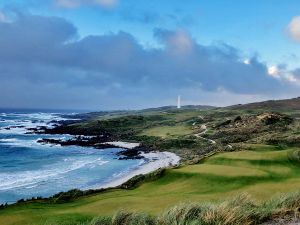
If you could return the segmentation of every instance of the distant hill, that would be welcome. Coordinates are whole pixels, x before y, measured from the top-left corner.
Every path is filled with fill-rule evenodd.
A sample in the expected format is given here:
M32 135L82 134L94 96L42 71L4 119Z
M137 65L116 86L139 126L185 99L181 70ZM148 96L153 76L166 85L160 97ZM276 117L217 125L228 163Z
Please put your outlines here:
M222 109L233 110L258 110L277 111L296 110L300 110L300 97L295 98L279 100L271 100L260 102L251 103L245 104L241 104L225 107ZM93 119L99 117L105 117L109 118L111 117L131 115L138 114L164 112L170 111L177 110L177 106L161 106L163 107L152 108L148 108L140 110L127 110L105 111L93 112L74 115L72 118L89 119ZM219 107L210 106L206 105L183 105L180 110L207 110L219 108Z
M250 110L254 109L271 110L300 110L300 97L296 97L298 98L287 99L279 100L271 100L260 102L246 104L232 105L234 106L225 107L228 109L246 109Z
M203 105L185 105L181 107L181 110L193 109L194 110L207 110L217 108L213 106ZM158 111L162 111L177 110L177 107L175 106L163 106L161 107L153 108L149 108L137 111L137 112L141 112Z
M124 110L106 111L102 111L85 113L67 116L70 118L81 119L89 120L87 119L94 119L100 117L109 117L122 116L147 113L155 112L153 113L160 112L164 112L168 111L177 110L177 106L161 106L163 107L152 108L148 108L140 110ZM212 106L202 105L183 105L180 110L208 110L216 108L217 107Z

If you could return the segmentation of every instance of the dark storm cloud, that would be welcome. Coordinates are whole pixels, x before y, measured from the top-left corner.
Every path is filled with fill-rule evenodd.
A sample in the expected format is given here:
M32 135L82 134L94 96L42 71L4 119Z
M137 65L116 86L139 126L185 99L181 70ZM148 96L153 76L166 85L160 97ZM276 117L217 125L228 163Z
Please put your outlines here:
M94 107L96 102L100 108L100 101L108 108L115 108L122 103L127 104L131 107L139 105L147 106L144 100L150 97L157 98L162 103L181 90L191 89L207 92L218 92L222 90L237 94L270 95L275 91L280 93L290 86L286 81L275 79L268 75L266 66L255 58L251 59L246 65L241 58L238 50L225 44L221 44L214 46L204 46L199 44L185 31L172 31L157 29L154 34L162 48L145 49L132 35L125 32L113 33L100 36L89 36L79 39L76 27L66 20L55 17L49 17L22 15L14 21L9 23L5 22L0 23L0 74L1 78L0 89L0 105L7 107L73 107L85 108ZM134 99L135 103L128 104ZM114 103L111 99L117 99Z

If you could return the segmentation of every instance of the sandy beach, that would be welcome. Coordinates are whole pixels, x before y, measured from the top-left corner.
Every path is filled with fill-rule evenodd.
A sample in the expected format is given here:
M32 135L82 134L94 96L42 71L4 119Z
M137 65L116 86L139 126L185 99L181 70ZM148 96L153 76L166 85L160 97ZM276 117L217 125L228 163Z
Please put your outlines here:
M100 185L96 187L92 187L89 189L94 189L107 188L119 186L135 176L142 174L146 174L154 171L158 169L176 165L180 162L180 157L173 153L169 152L152 152L150 153L142 153L141 155L145 157L145 163L141 165L137 169L132 171L127 174L122 174L106 184Z

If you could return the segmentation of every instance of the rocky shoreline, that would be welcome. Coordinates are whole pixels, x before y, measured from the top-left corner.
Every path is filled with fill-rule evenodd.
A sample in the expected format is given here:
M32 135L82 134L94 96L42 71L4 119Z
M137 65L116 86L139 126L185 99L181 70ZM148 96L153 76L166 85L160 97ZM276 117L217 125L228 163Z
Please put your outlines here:
M88 186L86 190L75 190L76 194L70 199L76 198L77 194L84 195L91 193L95 193L112 188L120 187L123 188L122 184L126 182L126 188L131 187L127 182L131 183L138 175L138 183L142 180L154 171L174 165L178 163L180 159L176 154L167 152L157 151L152 148L139 143L133 143L130 138L120 137L118 132L104 128L97 129L96 135L92 134L94 130L83 129L83 133L79 131L75 132L72 124L77 123L84 123L84 120L78 120L74 121L62 120L38 120L34 123L27 119L23 121L17 119L13 120L14 125L9 124L0 128L0 132L8 136L9 140L15 141L11 137L12 134L24 135L29 136L30 144L36 146L44 145L59 146L73 146L88 147L98 149L118 149L118 151L114 151L112 158L119 160L137 160L142 159L137 167L121 176L108 181L100 185ZM22 199L16 202L21 203L25 201L48 201L52 198L36 197L28 200ZM68 199L69 194L73 191L68 191L59 194L63 196L58 199L64 198ZM0 209L5 207L5 205L0 205ZM119 140L126 140L129 142L123 142Z
M37 142L41 144L46 144L66 146L72 146L91 147L99 149L119 148L124 149L117 153L118 159L121 160L142 159L146 158L142 154L147 153L155 151L144 145L139 144L132 147L130 143L122 142L124 143L121 147L119 140L112 134L105 130L101 130L101 135L90 135L88 132L85 134L75 132L68 128L68 124L69 125L75 122L71 121L65 120L67 121L52 121L56 123L53 128L41 127L37 127L33 132L37 133L52 134L67 134L75 136L70 139L66 140L47 138L42 139Z
M40 125L35 127L17 126L10 126L2 128L3 129L9 131L16 128L20 128L25 129L24 134L37 134L60 135L69 135L72 137L68 139L44 138L37 140L37 143L44 145L76 146L85 147L92 147L97 149L101 149L118 148L123 149L117 153L118 160L144 159L143 153L147 153L155 151L144 145L139 144L132 147L130 143L120 142L118 138L114 134L109 132L104 129L97 131L97 135L91 135L89 131L83 132L77 132L71 129L68 125L78 122L83 122L82 118L75 121L73 120L53 120L49 122L44 125ZM125 145L120 146L120 143L125 143ZM43 120L38 122L44 122Z
M153 150L151 150L145 146L141 145L132 148L130 147L126 147L126 145L121 147L116 144L114 144L114 142L107 142L108 139L105 136L88 137L80 135L73 138L67 140L55 139L46 138L38 140L37 142L41 144L59 145L64 146L74 146L89 147L93 147L99 149L118 148L120 148L125 149L117 153L118 159L121 160L140 159L144 159L145 157L141 154L150 152Z

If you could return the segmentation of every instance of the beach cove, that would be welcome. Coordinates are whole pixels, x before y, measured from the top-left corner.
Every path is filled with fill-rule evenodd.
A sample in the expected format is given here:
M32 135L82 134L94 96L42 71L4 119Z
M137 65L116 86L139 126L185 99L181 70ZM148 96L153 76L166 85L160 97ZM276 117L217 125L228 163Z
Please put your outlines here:
M64 192L74 189L86 190L113 187L120 185L136 175L149 173L160 168L167 167L171 165L175 165L179 162L180 158L173 153L165 152L155 152L141 153L140 159L119 160L118 153L130 148L138 146L136 143L110 142L111 148L99 149L90 147L74 146L63 146L51 144L38 143L43 138L50 138L62 140L68 140L75 137L67 134L59 135L36 133L32 131L45 127L50 128L55 127L59 121L65 121L70 119L59 113L19 112L2 112L0 115L0 145L1 149L0 153L1 167L0 172L0 204L11 204L21 199L29 199L39 197L49 197L59 192Z

